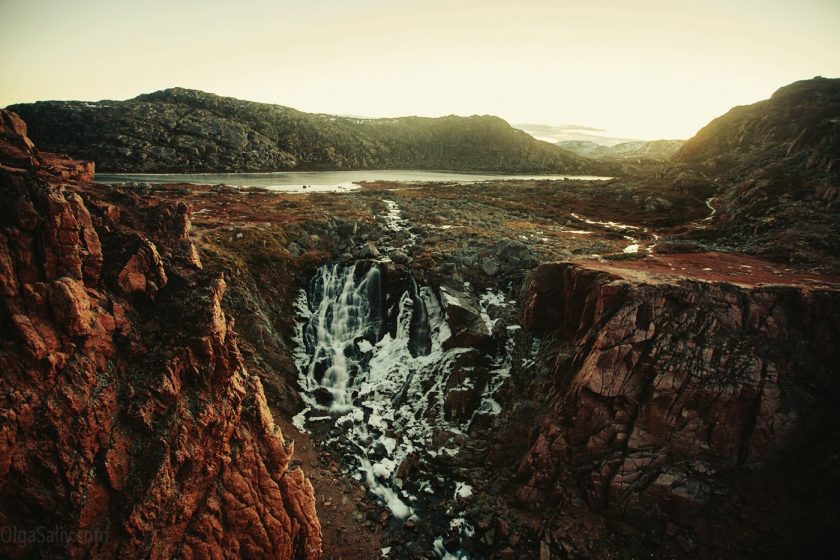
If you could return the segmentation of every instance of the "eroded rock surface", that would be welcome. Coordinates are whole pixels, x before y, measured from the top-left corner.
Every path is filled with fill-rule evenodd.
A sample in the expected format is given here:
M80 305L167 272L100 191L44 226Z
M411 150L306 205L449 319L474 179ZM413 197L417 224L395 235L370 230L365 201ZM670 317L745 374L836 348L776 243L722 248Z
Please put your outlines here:
M531 276L524 305L524 325L533 332L562 344L551 371L550 409L517 470L521 482L516 498L527 507L538 508L572 502L578 488L591 508L627 519L668 520L677 523L701 511L706 521L725 518L725 513L711 511L723 498L737 494L735 480L756 476L781 496L792 486L808 483L814 455L829 466L837 452L838 415L835 406L840 393L840 354L832 340L840 327L840 293L835 289L788 286L738 287L731 284L650 276L646 281L621 273L619 264L614 271L591 269L583 262L544 264ZM809 529L824 537L830 532L815 512ZM818 486L825 487L838 478L837 468L827 470ZM793 459L801 464L787 471L780 466ZM823 496L811 504L817 512L827 497ZM773 512L777 523L787 515Z
M134 558L321 558L321 540L312 487L301 470L290 466L294 446L288 445L268 410L260 381L243 368L231 317L223 312L224 277L203 270L188 235L190 224L188 206L122 195L98 197L80 189L92 179L92 165L37 151L26 135L26 125L14 114L0 112L0 317L2 324L0 440L0 524L21 537L0 542L0 555L5 557ZM67 537L52 541L30 538L39 531L55 531Z

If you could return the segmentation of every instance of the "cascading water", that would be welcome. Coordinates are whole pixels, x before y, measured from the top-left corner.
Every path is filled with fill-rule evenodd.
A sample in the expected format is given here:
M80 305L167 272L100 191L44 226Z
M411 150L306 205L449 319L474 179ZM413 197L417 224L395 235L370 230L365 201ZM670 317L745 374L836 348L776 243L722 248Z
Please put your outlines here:
M467 428L476 416L499 413L493 393L510 369L509 350L499 356L486 358L489 378L480 395L480 404L473 416L462 419L447 418L444 404L449 376L464 355L478 350L444 345L451 335L440 299L432 288L418 286L408 270L386 260L326 265L318 270L307 293L302 291L297 303L299 317L296 355L306 409L295 418L296 426L317 431L320 442L339 452L347 469L389 508L396 524L409 519L429 527L432 538L422 546L442 558L466 558L465 554L446 552L441 535L460 535L462 542L473 534L472 528L462 517L451 518L472 494L470 485L454 477L450 462L458 455ZM392 202L386 216L389 228L402 233L406 225ZM506 306L503 296L484 297L480 303L489 331L494 326L485 312L489 305Z
M320 300L313 312L304 332L306 346L312 357L305 377L316 381L330 394L325 403L328 410L337 411L352 408L351 396L348 390L349 385L360 371L367 347L378 339L381 321L377 299L380 290L379 267L372 266L358 278L356 266L343 268L336 264L322 269L315 279L312 292L320 294Z
M437 299L430 290L419 288L410 276L402 279L407 289L401 294L390 294L383 289L381 264L363 262L350 265L332 264L320 269L312 284L308 307L309 318L302 333L308 363L301 363L310 411L329 414L340 433L339 443L369 488L383 500L397 518L406 518L412 514L412 503L418 501L396 479L394 471L402 460L427 442L412 409L423 409L426 401L413 384L417 371L442 367L453 352L443 352L440 343L449 335ZM406 406L409 395L422 397Z

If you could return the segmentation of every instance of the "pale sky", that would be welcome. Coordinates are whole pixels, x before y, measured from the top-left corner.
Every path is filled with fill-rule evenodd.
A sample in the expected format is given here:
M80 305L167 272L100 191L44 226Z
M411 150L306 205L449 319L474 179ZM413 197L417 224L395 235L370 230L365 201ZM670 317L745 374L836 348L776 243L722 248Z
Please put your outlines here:
M797 79L840 76L840 0L580 0L574 3L563 0L204 0L0 0L0 105L50 99L123 99L177 85L245 99L281 104L305 111L370 116L497 114L512 123L578 124L602 128L610 135L631 138L686 138L731 106L763 100L779 87Z

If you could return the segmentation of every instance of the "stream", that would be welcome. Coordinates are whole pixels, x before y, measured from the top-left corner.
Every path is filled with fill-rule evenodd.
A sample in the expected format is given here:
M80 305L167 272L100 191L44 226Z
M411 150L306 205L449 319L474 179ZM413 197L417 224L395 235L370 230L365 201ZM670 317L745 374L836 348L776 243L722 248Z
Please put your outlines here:
M297 428L318 431L320 443L338 451L349 474L364 485L391 511L391 526L408 523L427 526L434 539L425 545L439 558L468 558L464 550L444 548L444 535L451 544L453 532L462 543L471 538L475 531L459 512L473 493L472 486L452 474L452 464L467 439L470 425L476 418L498 414L500 407L493 397L496 390L510 373L512 344L502 344L500 348L483 350L451 344L452 335L446 312L448 306L468 305L458 300L471 291L468 284L459 291L418 285L408 269L384 259L325 264L316 272L308 291L301 291L295 306L298 314L295 356L306 408L294 418ZM490 291L474 297L478 325L489 340L497 319L491 318L491 310L514 305L503 294ZM404 231L407 226L394 202L385 201L388 212L384 218L390 230ZM452 414L452 403L460 398L477 404L465 415ZM385 558L391 551L383 548Z

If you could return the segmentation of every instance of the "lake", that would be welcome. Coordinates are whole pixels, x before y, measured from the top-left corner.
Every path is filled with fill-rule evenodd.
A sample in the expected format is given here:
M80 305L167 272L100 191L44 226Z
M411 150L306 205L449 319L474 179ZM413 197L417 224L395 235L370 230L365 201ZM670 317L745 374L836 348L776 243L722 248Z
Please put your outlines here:
M219 173L197 174L124 174L96 173L95 182L108 184L138 182L159 184L166 183L181 183L207 185L227 184L225 185L260 187L283 192L338 192L358 189L357 183L366 181L429 182L449 182L470 183L486 181L511 180L538 180L542 179L555 180L569 179L584 180L605 180L610 177L562 175L522 175L482 174L405 170L359 170L353 171L278 172L270 173Z

